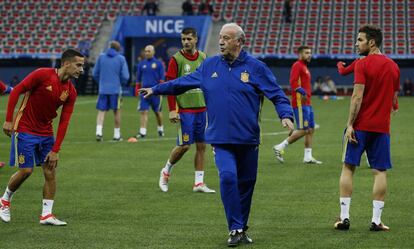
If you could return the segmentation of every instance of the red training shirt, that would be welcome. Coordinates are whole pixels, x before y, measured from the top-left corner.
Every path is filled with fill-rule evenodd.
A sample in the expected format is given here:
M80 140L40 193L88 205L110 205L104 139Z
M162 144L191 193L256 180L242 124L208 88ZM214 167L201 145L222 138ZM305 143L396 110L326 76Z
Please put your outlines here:
M10 95L8 105L6 117L6 122L12 122L14 110L19 98L20 94L25 93L21 106L14 120L14 131L28 133L40 136L49 136L53 135L53 130L52 123L54 118L57 117L57 110L63 105L61 114L55 143L51 151L57 152L60 150L60 146L64 138L74 106L77 94L70 80L64 82L60 82L56 69L50 68L40 68L31 73L21 82L14 88Z
M292 106L293 108L297 108L299 106L310 106L311 104L311 75L309 71L305 62L301 60L298 60L293 64L291 68L290 79L290 83L292 91ZM303 100L301 94L296 92L296 90L300 87L301 87L305 90L307 94L307 98L306 101Z
M400 75L400 71L397 64L393 60L382 54L374 54L358 60L360 61L355 65L354 78L355 76L354 84L361 84L365 85L361 107L353 126L355 130L359 130L373 132L385 133L389 134L390 128L390 116L393 105L394 93L399 90Z
M198 113L201 112L206 111L206 107L202 108L186 109L179 109L177 104L176 103L176 97L173 95L169 95L167 99L168 99L168 101L169 111L173 111L175 110L179 112L177 113L184 112ZM171 57L166 75L166 81L174 80L174 79L178 78L178 65L174 57ZM182 50L180 50L180 53L187 59L191 61L196 61L199 55L199 53L196 49L196 52L192 55L186 53Z

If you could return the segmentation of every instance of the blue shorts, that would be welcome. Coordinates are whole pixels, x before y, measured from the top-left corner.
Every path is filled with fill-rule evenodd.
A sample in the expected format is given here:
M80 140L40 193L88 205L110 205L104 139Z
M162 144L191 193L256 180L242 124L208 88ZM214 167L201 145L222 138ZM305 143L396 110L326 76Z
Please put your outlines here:
M162 96L152 96L146 99L141 95L140 94L140 99L138 105L138 111L145 111L149 110L150 105L152 109L155 112L161 112L162 110Z
M302 106L302 108L293 108L294 112L295 120L297 129L300 130L306 130L310 128L314 129L313 128L315 127L314 118L314 114L312 106Z
M201 143L205 141L206 117L206 111L198 113L179 113L180 119L178 130L177 145L184 145L193 144L194 142Z
M347 164L355 166L359 166L361 156L365 150L371 168L383 171L392 168L390 150L390 138L389 134L372 132L362 131L355 130L355 136L358 143L356 144L348 142L347 138L343 135L343 148L342 161Z
M122 100L121 94L99 94L98 96L98 100L96 105L96 109L101 111L116 110L120 109Z
M10 166L19 166L19 168L33 168L36 164L36 166L40 166L44 161L48 153L51 151L55 141L53 136L39 136L26 133L13 133L12 138L10 156Z

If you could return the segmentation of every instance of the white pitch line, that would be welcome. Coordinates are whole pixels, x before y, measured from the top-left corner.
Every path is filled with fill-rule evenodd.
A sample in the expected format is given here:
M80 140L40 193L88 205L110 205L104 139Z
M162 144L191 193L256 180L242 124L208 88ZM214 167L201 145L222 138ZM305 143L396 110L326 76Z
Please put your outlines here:
M118 143L127 142L127 140L123 140L122 142L118 142L111 140L105 140L102 142L97 142L93 140L89 141L64 141L64 144L88 144L107 143L111 143L115 144ZM149 138L139 139L137 143L150 142L156 142L173 141L177 139L176 137L165 137L163 138ZM275 136L279 135L288 134L288 131L284 131L280 132L274 132L262 133L262 136ZM11 143L1 142L0 143L1 145L8 144L10 144Z

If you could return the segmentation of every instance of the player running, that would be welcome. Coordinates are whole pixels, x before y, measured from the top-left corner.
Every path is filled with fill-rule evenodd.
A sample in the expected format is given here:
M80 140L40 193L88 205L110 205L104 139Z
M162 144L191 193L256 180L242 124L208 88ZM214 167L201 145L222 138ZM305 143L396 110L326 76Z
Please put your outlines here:
M305 136L304 146L305 145L303 162L307 164L322 164L322 162L315 159L312 155L312 143L315 126L313 109L311 105L311 75L307 67L311 60L311 48L307 46L300 46L298 49L298 60L292 65L290 77L290 83L292 91L292 101L291 101L294 112L297 129L291 134L281 143L273 147L277 160L282 163L284 162L283 154L288 145L293 143Z

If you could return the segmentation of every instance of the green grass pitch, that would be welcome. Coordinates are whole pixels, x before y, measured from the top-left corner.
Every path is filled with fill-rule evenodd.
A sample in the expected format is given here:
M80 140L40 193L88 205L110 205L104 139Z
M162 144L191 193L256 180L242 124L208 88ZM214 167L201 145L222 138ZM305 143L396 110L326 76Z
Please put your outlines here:
M79 97L69 130L62 147L58 169L58 185L54 213L60 218L68 222L68 227L42 226L38 224L41 205L43 178L41 170L37 169L14 196L12 206L12 221L8 224L0 223L0 248L192 248L226 248L227 228L219 193L206 195L191 192L194 179L193 159L194 148L186 154L173 171L168 193L162 193L158 187L159 172L175 143L176 128L166 121L166 138L158 139L154 116L151 112L147 139L134 144L125 142L129 136L136 134L139 122L136 98L124 98L122 113L122 133L124 142L109 142L113 134L113 114L108 112L105 122L103 143L95 142L96 97ZM320 166L303 165L303 139L288 147L285 156L285 164L276 163L271 147L286 137L286 132L281 127L270 102L266 101L262 114L262 144L260 148L258 179L253 199L249 234L255 242L245 248L414 248L414 209L413 152L414 136L412 126L414 119L412 109L414 98L400 98L400 111L392 120L392 156L394 167L389 173L388 191L382 220L391 227L391 231L376 233L368 231L372 213L371 193L373 178L364 160L355 175L351 212L351 230L346 232L333 230L333 223L339 212L338 185L341 162L341 140L348 113L349 99L333 101L324 101L314 97L313 102L316 121L320 126L314 135L313 155L325 163ZM210 187L219 190L219 183L210 145L206 152L205 180ZM2 195L9 177L16 169L4 166L0 171L0 191ZM0 140L0 159L8 160L10 141L4 134ZM4 117L6 100L5 96L1 100L1 116ZM164 103L164 118L169 116Z

